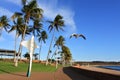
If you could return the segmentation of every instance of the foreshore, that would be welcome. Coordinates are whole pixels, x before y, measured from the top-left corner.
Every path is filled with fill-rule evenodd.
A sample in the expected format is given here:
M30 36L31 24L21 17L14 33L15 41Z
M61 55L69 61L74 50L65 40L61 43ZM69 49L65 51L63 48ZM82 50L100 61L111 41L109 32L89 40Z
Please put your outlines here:
M72 67L71 68L71 69L79 73L80 74L81 74L88 77L92 78L96 80L120 80L120 71L112 70L108 69L100 68L93 66L74 66Z

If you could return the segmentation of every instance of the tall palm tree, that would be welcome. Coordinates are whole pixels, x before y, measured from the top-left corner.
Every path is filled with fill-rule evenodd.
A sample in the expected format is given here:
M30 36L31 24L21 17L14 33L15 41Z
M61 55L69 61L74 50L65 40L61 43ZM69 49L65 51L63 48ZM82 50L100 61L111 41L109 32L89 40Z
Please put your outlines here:
M15 30L16 31L15 40L15 46L14 44L15 48L14 59L15 62L16 58L16 48L17 38L21 33L22 35L21 31L22 32L20 28L21 28L21 26L22 18L19 17L15 20L13 20L14 25L12 25L12 28L8 31L11 32Z
M35 20L37 17L37 19L41 19L42 17L43 10L40 8L38 8L37 1L36 0L32 0L29 2L26 1L28 0L22 0L23 8L22 7L22 12L23 12L26 25L29 23L30 19L34 20L33 19ZM24 40L25 31L26 33L26 29L25 27L23 38Z
M41 19L42 18L42 14L43 10L40 8L38 8L37 1L36 0L32 0L28 2L27 0L21 0L23 6L22 9L22 13L18 13L21 14L24 18L25 24L24 27L23 31L24 29L23 34L23 35L20 43L24 40L26 31L27 31L27 29L30 19L33 20L34 19L35 21L36 18L39 19L37 18ZM22 45L20 44L19 48L18 53L18 57L20 54L21 49L22 51ZM12 17L14 18L17 16Z
M18 38L21 34L22 39L21 37L21 41L22 40L25 27L24 24L25 26L25 22L21 15L21 14L15 12L11 18L12 18L14 25L12 25L12 28L8 31L11 32L15 30L16 31L15 40L15 57L14 55L15 66L17 66L16 52L16 48L17 36ZM29 34L28 30L27 32L26 30L26 34ZM17 57L18 58L19 57L19 53Z
M7 17L7 16L4 15L0 17L0 35L1 35L3 28L5 31L9 31L8 30L10 27L9 22L8 24L9 21Z
M38 39L40 43L39 56L39 61L40 59L41 50L42 46L42 42L46 43L46 41L45 41L48 37L47 33L45 32L47 31L42 31L41 34L38 35Z
M62 46L62 57L64 54L64 61L63 61L65 65L65 62L70 62L71 58L72 60L72 55L69 48L66 46Z
M63 17L62 16L58 14L55 18L54 21L47 21L51 24L50 25L48 28L50 32L53 30L53 34L52 37L49 48L47 56L46 65L48 65L48 61L51 49L53 40L54 38L55 31L59 31L59 29L63 31L64 24Z
M42 17L43 10L40 8L38 8L37 1L36 0L32 0L29 2L26 0L21 0L22 2L23 7L22 10L23 13L22 13L24 17L25 22L25 26L24 24L25 28L23 34L23 35L22 39L20 43L24 40L26 31L27 29L27 27L29 23L30 19L33 20L37 19L41 19ZM19 47L18 53L19 55L22 48L21 44Z
M56 49L54 54L52 55L51 59L52 61L53 56L59 54L55 52L58 52L58 49L63 48L61 47L65 45L64 44L65 38L63 36L59 36L59 37L56 41L54 45L54 48L56 45Z

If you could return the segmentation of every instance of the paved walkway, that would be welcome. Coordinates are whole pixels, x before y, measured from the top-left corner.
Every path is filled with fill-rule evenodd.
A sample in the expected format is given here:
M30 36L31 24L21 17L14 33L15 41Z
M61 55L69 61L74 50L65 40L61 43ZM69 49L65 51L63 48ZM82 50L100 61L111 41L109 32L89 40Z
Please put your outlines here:
M26 77L26 73L12 73L0 74L0 80L94 80L92 79L91 79L78 73L67 67L63 68L58 69L56 72L32 72L31 77L29 78Z

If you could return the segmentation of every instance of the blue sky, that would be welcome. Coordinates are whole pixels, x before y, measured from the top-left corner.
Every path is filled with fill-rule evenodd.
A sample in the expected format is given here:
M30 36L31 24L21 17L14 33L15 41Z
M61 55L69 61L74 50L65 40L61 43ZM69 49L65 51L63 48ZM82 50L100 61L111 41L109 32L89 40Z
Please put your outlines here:
M64 18L66 27L64 32L57 33L57 35L61 35L61 34L65 37L66 41L65 43L71 50L73 57L76 61L93 61L97 60L106 61L120 61L120 35L119 37L120 31L120 0L73 0L38 0L39 6L40 7L44 10L44 19L47 20L53 20L54 18L57 14L61 14ZM20 1L20 0L5 0L0 3L0 16L4 15L3 14L8 16L9 17L16 11L20 11L21 7L22 7ZM4 30L3 33L0 37L0 48L7 49L14 49L14 37L15 33L14 32L9 34L7 34ZM49 36L49 39L48 39L46 44L44 44L42 50L41 59L45 59L47 54L48 48L48 47L50 43L51 36ZM83 40L82 38L74 39L76 38L69 39L69 35L73 33L81 33L85 35L87 39L88 40ZM44 24L45 29L47 30L48 24ZM28 50L24 49L23 52L24 53ZM35 52L38 52L38 49L36 49ZM37 41L36 41L38 45L39 45ZM28 38L25 39L29 39L29 36ZM19 40L18 43L19 45Z

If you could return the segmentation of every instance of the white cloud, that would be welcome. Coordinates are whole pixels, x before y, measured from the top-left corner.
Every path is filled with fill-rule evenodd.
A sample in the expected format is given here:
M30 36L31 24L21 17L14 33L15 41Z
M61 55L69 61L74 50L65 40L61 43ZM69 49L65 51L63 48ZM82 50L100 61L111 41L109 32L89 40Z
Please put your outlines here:
M39 3L39 7L43 9L44 10L44 14L45 18L50 19L54 19L57 14L59 14L63 16L64 18L65 24L67 27L67 29L65 31L67 32L66 35L70 35L71 33L76 32L76 27L74 19L74 15L75 15L74 11L65 7L59 7L57 6L58 2L58 0L53 0L52 3L47 4L49 3L47 2L43 2Z
M0 16L5 15L7 15L9 18L13 13L12 12L4 8L0 7Z
M7 1L19 6L21 6L21 0L7 0ZM28 2L32 0L27 0Z
M66 24L71 30L71 32L72 32L76 31L76 27L74 19L74 15L75 15L73 11L64 9L60 9L59 12L60 14L64 16L64 19ZM72 28L70 28L70 27L71 27Z
M21 4L21 0L7 0L7 1L20 6Z

